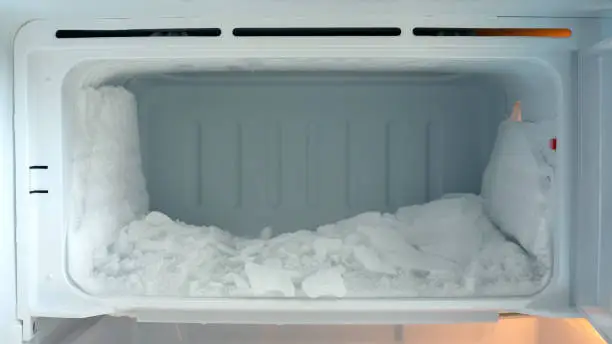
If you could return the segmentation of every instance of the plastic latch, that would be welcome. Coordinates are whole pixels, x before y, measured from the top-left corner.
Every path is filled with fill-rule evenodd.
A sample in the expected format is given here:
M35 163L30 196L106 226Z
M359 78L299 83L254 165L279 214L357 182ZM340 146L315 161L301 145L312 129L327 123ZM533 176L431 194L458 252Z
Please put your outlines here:
M21 320L21 326L22 334L21 332L22 341L24 342L28 342L32 341L38 332L38 327L39 325L37 320L33 318L28 318Z
M47 174L48 166L44 165L34 165L29 167L30 174L29 177L29 194L45 194L49 192L46 180Z
M0 328L0 335L2 335L2 343L13 344L23 344L24 340L22 326L23 326L21 321L16 320L9 323L9 326L4 326Z

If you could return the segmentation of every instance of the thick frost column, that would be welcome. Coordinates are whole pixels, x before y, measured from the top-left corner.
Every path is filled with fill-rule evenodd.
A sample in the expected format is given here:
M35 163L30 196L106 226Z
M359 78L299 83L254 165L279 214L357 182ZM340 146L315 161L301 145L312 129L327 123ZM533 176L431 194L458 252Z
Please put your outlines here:
M68 263L70 275L82 287L90 292L97 292L97 285L93 279L93 263L97 256L106 255L106 246L113 241L118 230L128 223L144 215L148 208L148 196L141 166L136 102L134 96L122 87L102 87L97 89L87 88L81 90L72 123L73 137L72 146L72 210L68 241Z
M482 193L489 215L493 221L502 231L516 239L525 249L542 263L549 267L551 262L551 215L554 197L554 153L548 147L548 139L554 136L554 126L550 123L532 123L505 121L500 125L497 140L489 163L485 171L482 187Z

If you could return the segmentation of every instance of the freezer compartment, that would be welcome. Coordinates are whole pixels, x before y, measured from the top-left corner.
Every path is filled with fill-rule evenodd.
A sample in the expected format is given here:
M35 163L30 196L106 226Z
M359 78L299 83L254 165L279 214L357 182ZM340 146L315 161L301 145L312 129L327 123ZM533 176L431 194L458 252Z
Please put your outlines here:
M517 234L493 217L490 200L480 197L484 170L489 163L498 130L517 95L525 96L525 121L548 124L553 136L555 112L528 95L531 86L555 88L548 74L539 71L535 79L523 80L520 73L508 74L504 64L487 61L448 66L361 71L351 68L265 70L235 72L177 71L161 65L154 71L124 71L75 88L64 86L64 142L71 163L65 174L71 205L67 263L70 275L83 291L100 296L262 297L443 297L531 295L545 286L551 274L550 231L536 223L526 236ZM520 177L508 176L507 187L527 193L510 201L539 207L548 205L520 198L532 197ZM519 217L544 216L545 211L507 204ZM538 64L517 60L512 67L533 74ZM66 80L71 80L87 69L77 68ZM540 151L548 150L547 140L538 141ZM509 175L493 171L491 179ZM524 165L511 173L532 168Z
M17 198L20 316L79 317L106 314L134 316L143 321L298 323L390 322L440 321L440 309L452 319L489 319L501 310L550 314L569 314L569 236L573 151L572 86L575 71L572 39L561 41L458 37L471 48L455 45L453 37L310 38L168 37L58 40L53 34L60 29L99 28L126 28L117 22L97 21L96 25L37 23L25 26L16 42L15 118ZM522 100L525 121L552 124L559 141L554 182L556 197L551 204L554 220L544 232L545 245L509 239L494 229L481 202L482 178L494 145L499 123L509 115L514 100ZM520 249L518 257L530 257L525 265L501 265L494 262L487 265L491 284L473 277L480 261L471 259L470 247L447 244L474 234L476 226L464 226L448 235L448 225L433 226L421 221L420 237L407 238L403 219L481 221L501 248ZM206 257L211 252L233 270L218 281L215 273L203 275L172 255L188 251L192 258ZM325 240L315 246L330 264L321 269L314 243L325 230L317 231L323 225L342 240L340 253L331 252L338 242ZM322 99L305 104L314 111L287 111L289 100L304 97ZM321 289L306 293L302 286L310 276L334 283L312 283ZM243 114L226 87L242 97L250 112ZM533 279L532 263L545 262L541 279ZM217 111L193 111L180 97L203 109L206 101ZM154 99L163 87L174 91L156 106ZM297 238L307 243L296 248L279 247ZM284 251L300 258L296 266L289 266ZM214 279L191 284L193 273ZM225 240L225 247L209 240L202 250L203 237ZM168 20L163 27L186 27L184 22ZM138 276L147 269L157 272L153 280ZM148 219L164 225L152 231ZM251 94L275 101L258 103ZM162 27L130 23L129 28ZM339 144L319 146L319 138ZM327 208L317 202L343 202ZM276 253L268 242L257 248L270 235ZM498 261L517 256L496 254ZM380 234L399 234L401 241ZM310 258L313 270L302 269ZM512 279L524 270L527 278ZM256 175L244 166L264 171ZM352 101L337 99L342 92ZM177 219L197 228L177 224ZM311 167L302 171L293 164ZM174 162L187 165L168 168ZM455 203L442 211L435 208ZM165 137L155 142L153 134Z

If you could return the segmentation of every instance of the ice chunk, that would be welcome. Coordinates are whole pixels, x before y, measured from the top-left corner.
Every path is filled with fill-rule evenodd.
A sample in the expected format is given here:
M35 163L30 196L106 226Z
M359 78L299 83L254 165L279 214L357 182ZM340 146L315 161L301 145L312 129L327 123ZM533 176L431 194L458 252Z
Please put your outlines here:
M367 247L361 245L353 248L354 255L357 261L366 269L370 271L375 272L387 274L396 274L396 272L392 265L386 264L381 261L377 253L373 250Z
M351 218L346 219L339 221L336 225L339 230L349 231L353 231L359 226L369 225L370 226L376 226L380 225L382 215L378 212L367 212L355 216Z
M329 253L337 252L341 249L343 244L342 240L338 239L324 238L316 238L313 244L316 256L322 259Z
M137 245L138 249L143 251L166 252L170 250L172 246L172 242L169 240L140 240Z
M295 296L295 287L291 279L290 273L283 270L253 263L247 263L245 266L245 272L248 278L251 288L256 295L265 295L276 292L280 292L284 297L291 297Z
M369 240L374 248L381 251L388 250L394 251L401 250L405 249L406 245L406 241L400 232L392 228L380 226L379 227L367 226L358 226L357 231L367 236Z
M242 248L239 254L243 257L247 257L255 255L261 251L265 245L265 242L260 240L253 240L240 245Z
M114 249L117 254L122 255L127 255L134 249L134 245L130 242L129 237L125 231L121 231L118 236L116 241L114 245Z
M282 269L283 265L282 261L280 259L276 258L266 258L262 264L268 267L278 269Z
M361 243L364 238L363 237L363 236L357 233L349 233L344 239L344 244L350 246L356 246Z
M395 215L399 222L400 221L402 224L407 225L412 225L415 221L418 216L419 216L419 211L422 206L420 205L411 205L413 206L402 207L398 209Z
M461 221L462 223L469 222L471 218L475 218L483 212L475 213L476 209L480 208L480 203L473 204L470 200L462 198L452 198L433 201L426 204L402 209L402 213L406 216L406 213L415 212L416 214L410 215L412 222L410 226L406 227L404 233L410 243L420 246L436 242L448 235L464 230L466 227L457 225L457 221Z
M157 227L154 228L145 221L143 220L138 220L130 223L125 230L128 236L128 240L133 241L140 239L144 237L154 237L158 235L163 231L163 228Z
M338 230L336 224L326 224L317 228L317 232L320 234L330 237L334 237L338 234Z
M249 284L239 275L235 273L231 273L230 275L233 281L237 288L242 289L249 289Z
M446 236L444 240L420 246L419 250L439 256L454 262L464 267L468 265L472 260L476 259L484 244L484 238L496 230L490 221L483 215L474 221L470 221L462 225L467 226L462 230L458 230ZM459 220L457 225L461 225Z
M383 256L385 260L394 266L406 270L414 269L415 270L440 271L449 271L457 269L457 264L440 256L432 255L432 254L416 250L415 248L409 245L406 245L404 250L385 252Z
M160 212L154 211L152 212L151 212L146 216L145 221L149 224L155 226L160 226L166 224L172 224L173 222L169 217L162 213Z
M223 242L215 241L213 243L219 251L228 255L234 255L236 254L236 250Z
M340 297L344 297L347 292L342 275L343 269L337 267L331 268L320 270L309 276L302 282L302 289L309 297L314 298L326 296Z
M189 288L189 294L191 295L195 295L199 294L200 286L200 285L199 281L190 281L188 286Z

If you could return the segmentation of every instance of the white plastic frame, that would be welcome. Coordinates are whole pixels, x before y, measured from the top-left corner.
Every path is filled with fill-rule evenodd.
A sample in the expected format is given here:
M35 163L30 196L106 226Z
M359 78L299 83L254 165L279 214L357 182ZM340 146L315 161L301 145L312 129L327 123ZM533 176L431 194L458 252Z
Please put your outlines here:
M558 219L554 241L554 271L550 282L542 292L530 297L431 299L356 299L334 300L266 299L201 299L140 297L118 298L103 298L87 295L75 286L67 276L65 263L67 217L63 208L68 198L64 167L68 159L63 155L62 114L62 89L66 76L76 65L97 60L128 61L170 59L186 61L234 61L248 58L279 59L376 60L383 56L388 59L423 59L425 67L453 59L461 61L478 59L527 60L540 64L555 77L559 103L550 105L558 109L559 141L572 144L570 113L572 105L572 79L574 67L570 51L578 47L575 39L554 40L544 39L450 37L438 38L413 37L410 30L415 26L443 26L432 18L409 18L392 15L372 18L365 15L335 20L306 18L279 19L244 17L217 18L217 22L178 18L145 21L119 20L56 23L52 22L31 22L20 30L15 43L15 107L18 286L18 310L20 318L40 316L77 318L102 314L131 315L147 321L163 321L229 323L427 323L495 320L498 312L511 311L555 316L574 315L569 299L569 215L565 196L571 183L568 165L572 158L570 150L558 152L560 157L558 184L561 196L556 208L557 214L566 214ZM237 38L230 35L233 26L383 26L402 27L404 34L400 37L356 38ZM57 29L96 29L157 28L162 27L220 27L224 34L217 38L186 37L123 39L55 39L54 34ZM444 26L541 27L576 27L576 21L560 19L465 19L444 21ZM44 180L31 180L30 165L49 165ZM50 193L29 195L30 183L49 187ZM193 68L188 65L179 68Z

